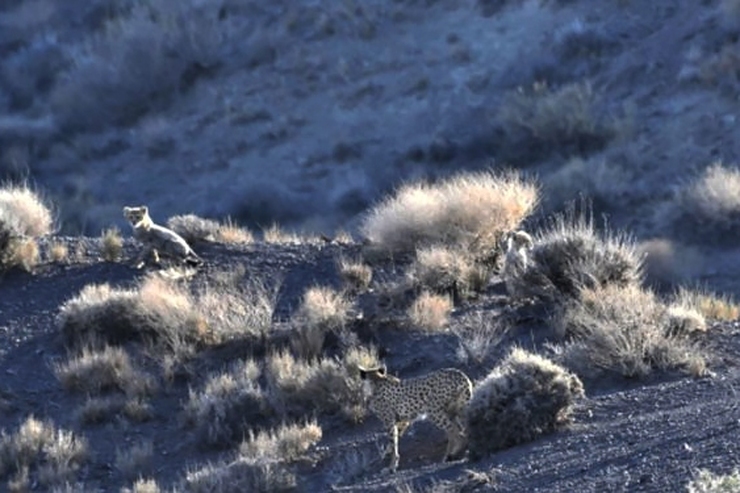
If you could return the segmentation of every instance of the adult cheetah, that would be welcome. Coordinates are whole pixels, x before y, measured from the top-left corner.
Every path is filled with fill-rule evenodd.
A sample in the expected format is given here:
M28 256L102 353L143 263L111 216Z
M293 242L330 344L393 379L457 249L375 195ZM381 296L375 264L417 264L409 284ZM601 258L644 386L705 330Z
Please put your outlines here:
M398 449L399 439L413 421L426 418L446 432L448 442L444 460L454 459L465 447L466 439L463 412L472 395L473 384L461 370L450 368L435 371L419 377L402 380L388 374L384 365L375 368L360 368L360 376L365 382L366 391L369 395L368 404L370 411L378 417L389 431L391 440L390 449L391 456L390 471L397 471L400 458Z
M506 251L501 276L506 284L507 292L514 298L519 297L519 291L518 278L527 268L531 262L528 252L532 250L534 243L532 237L524 231L512 231L505 236L506 244Z

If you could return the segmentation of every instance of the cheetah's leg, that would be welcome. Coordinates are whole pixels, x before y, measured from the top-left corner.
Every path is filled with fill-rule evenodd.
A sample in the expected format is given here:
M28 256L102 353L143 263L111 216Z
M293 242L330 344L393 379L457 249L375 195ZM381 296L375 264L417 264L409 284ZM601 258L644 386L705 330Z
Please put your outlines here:
M432 414L430 420L447 434L447 445L444 458L444 461L452 460L460 451L464 446L465 442L464 437L464 430L461 426L458 418L454 418L443 414L436 415Z
M398 467L400 459L399 450L399 430L398 426L395 422L390 428L391 442L391 456L390 471L395 472Z
M136 269L140 269L144 267L146 263L146 258L151 255L151 248L145 247L138 255L135 260L134 265Z

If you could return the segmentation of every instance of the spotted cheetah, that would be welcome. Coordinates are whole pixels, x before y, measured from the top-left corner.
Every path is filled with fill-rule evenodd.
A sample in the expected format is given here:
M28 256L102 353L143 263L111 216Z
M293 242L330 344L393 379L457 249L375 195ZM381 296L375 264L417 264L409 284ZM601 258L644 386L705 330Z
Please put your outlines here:
M396 471L399 463L399 439L412 422L418 419L428 418L437 426L446 432L448 441L444 460L451 460L465 448L466 440L465 427L463 423L463 412L472 395L472 382L462 371L451 368L443 369L415 378L403 380L388 374L384 365L372 369L360 368L360 376L369 395L368 404L370 411L378 417L389 431L391 440L389 451L391 455L390 471Z
M182 261L187 264L194 266L202 264L201 259L181 236L169 229L154 223L149 214L147 206L130 207L126 206L123 210L123 215L130 223L133 229L134 237L145 247L136 260L136 268L142 268L145 264L146 257L151 256L156 264L160 263L159 253Z
M524 231L512 231L506 235L506 252L501 276L506 284L507 291L511 297L518 297L517 279L526 269L529 265L530 261L528 252L532 250L534 243L532 237Z

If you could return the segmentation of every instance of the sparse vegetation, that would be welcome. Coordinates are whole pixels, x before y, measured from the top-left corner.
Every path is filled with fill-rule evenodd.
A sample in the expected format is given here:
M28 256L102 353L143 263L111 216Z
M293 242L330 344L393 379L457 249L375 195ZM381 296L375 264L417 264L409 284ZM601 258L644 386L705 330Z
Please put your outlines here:
M582 155L599 150L623 131L626 123L605 113L599 97L589 83L571 83L553 89L543 82L537 82L528 88L520 88L509 93L499 108L497 119L498 126L504 135L507 148L511 149L507 157L515 162L523 164L549 154L555 150L560 153L574 155Z
M249 438L242 443L239 448L239 457L250 462L261 463L273 461L292 462L304 455L309 448L319 442L322 437L322 428L314 421L301 425L284 425L274 430L264 431L256 433L251 432Z
M699 376L706 372L706 362L702 349L684 336L702 321L699 314L692 310L668 310L653 294L634 285L622 286L611 286L583 289L578 300L571 301L555 320L556 329L570 341L565 344L562 356L565 363L584 378L594 378L604 371L609 371L628 378L644 377L654 370L668 371L677 370Z
M17 431L10 435L3 432L0 438L0 478L7 478L12 475L11 481L24 488L29 488L32 481L37 481L41 484L48 487L62 484L68 480L88 458L88 446L86 441L70 432L56 428L51 422L39 420L30 415L20 426Z
M490 354L492 349L500 344L511 327L507 322L498 315L488 312L477 312L473 315L458 319L459 325L453 330L459 339L459 345L456 354L459 360L467 364L473 363L479 365L483 363Z
M194 428L200 442L211 446L222 447L232 444L245 435L247 429L269 423L274 412L263 389L258 382L262 370L254 360L246 360L233 363L230 369L209 378L201 390L195 391L191 389L189 399L185 406L184 415L186 426Z
M121 493L161 493L161 489L155 480L151 479L143 479L143 478L136 481L131 488L123 488Z
M65 389L90 395L96 395L113 390L118 390L131 397L138 397L150 395L154 391L155 383L152 378L145 373L134 368L126 351L119 347L106 346L101 350L83 348L81 355L73 357L64 363L55 364L55 373Z
M685 288L680 288L676 294L674 302L677 304L688 307L699 312L702 316L709 320L716 321L733 321L740 318L740 306L728 295L720 295L701 289L693 290Z
M495 451L530 441L541 435L554 432L568 424L575 402L584 395L583 385L578 377L544 357L515 348L474 390L467 412L467 425L469 437L469 450L472 457L478 458Z
M113 227L104 230L101 235L101 249L103 260L110 262L118 262L121 258L123 247L123 239L120 231L117 227Z
M449 320L449 316L453 308L453 304L451 298L446 295L440 295L422 291L412 304L408 311L408 315L413 325L418 328L429 331L439 331L447 328Z
M459 246L471 252L477 257L485 258L498 249L502 234L516 228L533 211L538 201L538 186L515 173L477 172L461 174L434 184L420 183L407 184L398 189L394 195L386 199L372 209L365 218L362 227L363 234L375 246L389 252L413 252L418 248L434 245Z
M59 263L66 262L68 258L69 253L67 245L61 242L53 242L49 248L49 257L51 261Z
M131 478L138 476L148 471L154 451L153 445L151 441L145 441L135 444L126 450L117 450L116 454L115 465L118 470L126 477Z
M716 162L706 168L701 176L690 182L676 192L673 198L664 207L660 216L663 223L675 237L687 243L718 246L734 246L740 239L740 176L740 171L734 166L730 167L720 162Z

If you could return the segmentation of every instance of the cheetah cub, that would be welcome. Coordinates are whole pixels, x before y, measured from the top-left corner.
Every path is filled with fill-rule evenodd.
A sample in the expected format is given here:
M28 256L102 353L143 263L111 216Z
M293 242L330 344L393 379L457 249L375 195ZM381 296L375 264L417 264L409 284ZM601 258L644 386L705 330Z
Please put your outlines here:
M534 245L534 241L530 235L524 231L512 231L506 235L506 252L501 276L505 282L507 291L511 297L518 297L519 291L517 287L517 281L519 276L526 270L530 263L529 254Z
M123 215L131 224L135 238L145 246L136 261L136 268L143 268L147 257L151 256L157 265L160 261L159 253L193 266L202 265L202 260L181 236L169 229L154 223L149 214L147 206L130 207L126 206L123 210Z
M444 460L451 460L464 450L467 442L463 417L463 412L472 395L472 382L462 371L451 368L443 369L415 378L403 380L387 374L385 365L370 369L360 368L360 376L369 395L368 404L369 410L381 420L390 433L391 443L388 451L391 455L390 471L396 472L399 462L399 439L412 422L418 419L427 418L447 434L448 442Z

